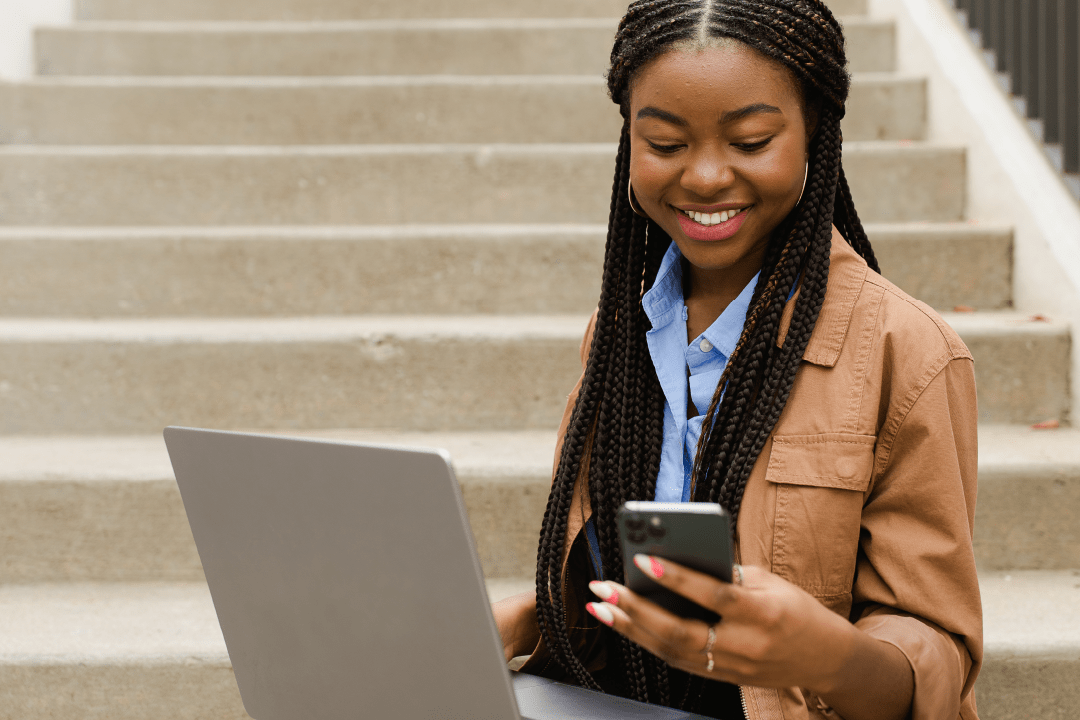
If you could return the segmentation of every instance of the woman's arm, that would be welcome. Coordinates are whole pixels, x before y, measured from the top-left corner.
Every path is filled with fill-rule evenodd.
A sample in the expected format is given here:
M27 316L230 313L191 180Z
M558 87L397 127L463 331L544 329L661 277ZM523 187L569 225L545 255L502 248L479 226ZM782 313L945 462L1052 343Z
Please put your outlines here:
M711 650L712 668L708 664L709 625L699 621L682 619L614 583L593 583L590 588L607 602L589 605L592 615L672 665L693 674L743 685L780 687L795 686L808 689L848 720L906 718L911 708L914 685L912 669L904 655L894 645L874 639L828 609L809 594L780 577L759 568L743 567L743 585L730 585L665 560L639 556L641 569L665 586L722 615L722 620L713 627L714 639Z
M515 657L532 653L540 638L536 612L536 601L535 590L509 597L492 604L492 610L503 644L505 657L508 662Z

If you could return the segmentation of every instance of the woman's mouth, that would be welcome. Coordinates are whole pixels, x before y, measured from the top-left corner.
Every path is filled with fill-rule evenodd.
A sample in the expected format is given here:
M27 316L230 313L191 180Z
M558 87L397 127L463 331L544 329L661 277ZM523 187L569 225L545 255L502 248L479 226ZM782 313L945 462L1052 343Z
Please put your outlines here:
M683 232L690 238L695 240L712 241L723 240L729 238L738 232L752 206L712 213L704 213L693 211L687 211L676 208L678 219Z

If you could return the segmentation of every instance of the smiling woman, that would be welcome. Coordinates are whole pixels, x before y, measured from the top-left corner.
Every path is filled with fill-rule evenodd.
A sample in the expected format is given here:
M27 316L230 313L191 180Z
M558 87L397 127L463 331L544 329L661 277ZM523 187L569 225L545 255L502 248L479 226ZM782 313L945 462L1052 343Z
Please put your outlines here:
M583 375L568 402L538 553L536 593L508 599L494 608L508 658L529 654L523 669L599 690L724 718L975 718L972 688L981 660L981 619L972 545L976 463L976 411L972 359L960 340L934 313L882 279L843 172L840 126L849 86L841 27L821 0L640 0L630 6L616 36L607 83L624 119L617 160L600 303L582 344ZM734 518L739 585L728 585L655 558L639 558L642 571L723 617L716 625L674 616L624 588L615 516L625 500L720 502Z

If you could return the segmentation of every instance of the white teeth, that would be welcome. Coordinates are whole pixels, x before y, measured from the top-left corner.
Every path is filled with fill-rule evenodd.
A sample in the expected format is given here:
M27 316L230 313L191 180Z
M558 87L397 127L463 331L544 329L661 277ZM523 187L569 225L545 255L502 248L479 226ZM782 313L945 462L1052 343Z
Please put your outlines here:
M709 214L692 211L685 213L696 222L705 226L711 226L727 222L740 213L742 209Z

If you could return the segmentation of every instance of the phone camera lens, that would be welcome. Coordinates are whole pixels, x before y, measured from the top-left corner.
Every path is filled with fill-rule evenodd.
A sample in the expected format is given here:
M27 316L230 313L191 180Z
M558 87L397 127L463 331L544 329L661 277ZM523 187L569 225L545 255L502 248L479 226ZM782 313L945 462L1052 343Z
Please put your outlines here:
M648 529L648 535L654 538L659 539L663 538L666 534L666 529L661 526L650 526Z
M641 544L647 541L648 536L643 530L631 530L627 536L630 542L637 544Z
M640 517L634 516L626 519L626 525L629 530L634 531L641 531L645 529L645 522Z

